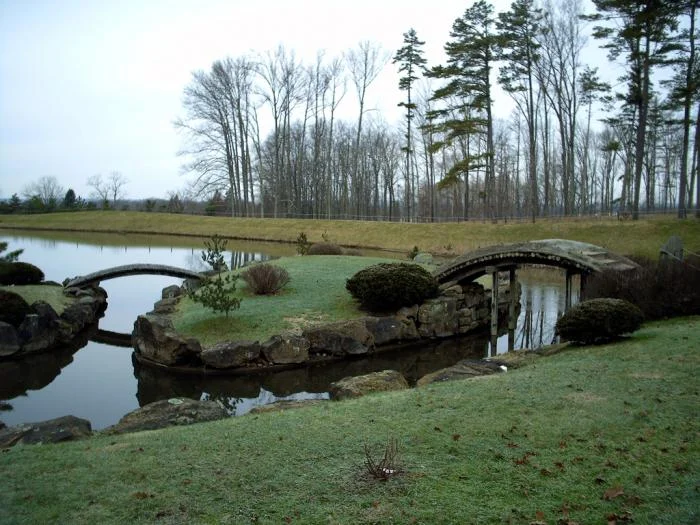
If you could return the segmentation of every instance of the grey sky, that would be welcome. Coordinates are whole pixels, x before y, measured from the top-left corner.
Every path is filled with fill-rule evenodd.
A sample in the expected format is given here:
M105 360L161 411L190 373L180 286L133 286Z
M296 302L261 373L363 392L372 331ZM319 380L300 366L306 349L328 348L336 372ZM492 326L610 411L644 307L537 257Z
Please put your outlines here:
M452 23L471 2L462 0L423 0L334 2L330 0L124 0L117 2L78 0L0 0L0 198L6 198L42 176L55 176L63 186L86 198L90 194L85 181L92 175L117 170L130 180L125 190L130 198L165 197L168 191L183 188L187 179L179 174L182 160L175 155L182 142L171 122L182 114L181 96L193 70L208 69L214 60L254 52L264 52L282 44L310 64L319 50L325 49L328 57L335 57L364 39L379 43L391 54L402 45L402 34L413 26L425 44L429 64L439 63ZM400 118L397 68L389 63L368 94L368 107L377 107L391 124ZM343 102L344 117L354 118L353 94L350 90ZM510 2L495 1L496 9L506 7ZM496 110L509 107L504 100Z

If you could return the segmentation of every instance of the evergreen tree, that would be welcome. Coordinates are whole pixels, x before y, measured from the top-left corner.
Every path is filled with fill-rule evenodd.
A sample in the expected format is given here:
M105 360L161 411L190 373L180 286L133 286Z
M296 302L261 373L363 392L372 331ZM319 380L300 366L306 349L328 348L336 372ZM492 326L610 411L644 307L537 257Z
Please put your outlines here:
M677 14L681 3L664 0L592 0L598 12L583 18L589 20L605 22L606 24L594 27L593 37L607 41L602 47L608 49L610 61L624 56L626 63L626 72L623 78L627 83L627 93L623 97L623 102L634 110L635 126L634 171L633 170L634 193L632 201L632 219L638 219L640 193L645 156L652 72L655 67L665 63L669 52L674 49L669 37L677 25Z
M62 203L63 207L69 209L73 209L76 205L76 195L73 189L68 189L66 193Z
M430 113L436 130L444 133L444 141L435 143L435 148L443 147L458 138L468 140L474 134L486 136L486 150L473 155L468 154L454 164L443 181L442 185L458 183L460 174L464 174L465 185L468 185L469 170L483 168L485 172L486 191L490 212L494 217L495 193L495 179L493 169L493 132L491 70L493 65L496 36L492 30L494 22L492 5L484 0L478 0L474 5L466 10L462 17L455 20L450 35L452 40L446 43L444 48L448 58L446 66L437 66L430 71L429 76L448 81L445 85L436 90L433 95L433 100L442 102L442 106ZM467 205L465 201L465 218L467 213Z
M536 8L534 0L515 0L511 5L511 9L498 15L497 27L499 31L499 57L504 63L499 72L499 80L504 90L510 94L526 122L528 138L528 174L530 189L530 209L533 221L538 214L539 204L537 174L537 109L535 75L535 67L540 58L538 38L540 34L543 15L541 9Z
M402 149L405 153L406 189L410 188L412 147L412 126L413 112L417 108L412 98L412 92L415 81L419 78L419 73L423 71L427 62L423 55L422 46L426 43L418 39L415 29L411 29L403 35L404 46L397 51L393 58L392 63L399 64L399 72L405 74L399 80L399 89L407 92L406 101L402 101L398 105L406 108L406 144ZM410 217L410 199L406 198L407 216Z

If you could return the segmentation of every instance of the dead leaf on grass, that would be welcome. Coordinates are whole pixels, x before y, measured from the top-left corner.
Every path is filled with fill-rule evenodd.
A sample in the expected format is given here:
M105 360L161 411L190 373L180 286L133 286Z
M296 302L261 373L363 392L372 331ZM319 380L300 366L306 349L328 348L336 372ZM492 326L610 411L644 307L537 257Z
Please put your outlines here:
M604 500L611 500L616 498L622 495L624 495L624 491L623 487L618 485L608 489L604 492L603 497Z
M152 494L147 492L141 491L140 491L133 493L132 496L137 499L145 499L152 498L155 496Z

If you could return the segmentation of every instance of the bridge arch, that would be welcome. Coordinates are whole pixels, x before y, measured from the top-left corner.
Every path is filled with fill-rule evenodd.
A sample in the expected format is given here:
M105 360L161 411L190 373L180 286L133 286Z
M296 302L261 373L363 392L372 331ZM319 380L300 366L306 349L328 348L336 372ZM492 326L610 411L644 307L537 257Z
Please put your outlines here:
M565 298L565 309L570 308L572 301L572 276L581 275L580 286L583 292L587 275L608 269L625 271L634 269L639 266L632 261L596 245L563 239L542 240L485 247L466 253L441 266L434 274L441 286L445 288L456 284L463 285L487 274L491 274L491 354L496 355L498 328L498 296L500 272L508 272L510 285L510 301L508 317L508 351L514 348L515 311L518 298L516 269L523 265L544 265L566 269Z
M76 277L65 283L65 287L82 287L94 284L98 284L102 281L132 275L160 275L176 277L184 279L202 280L205 276L199 273L189 270L172 266L156 264L132 264L113 267L88 274L88 275Z
M435 276L440 284L464 284L494 271L503 271L523 265L544 265L562 268L569 274L581 274L586 275L607 269L622 270L630 270L636 268L637 264L630 260L598 246L582 242L560 239L548 239L528 242L488 246L464 254L443 265L435 272Z

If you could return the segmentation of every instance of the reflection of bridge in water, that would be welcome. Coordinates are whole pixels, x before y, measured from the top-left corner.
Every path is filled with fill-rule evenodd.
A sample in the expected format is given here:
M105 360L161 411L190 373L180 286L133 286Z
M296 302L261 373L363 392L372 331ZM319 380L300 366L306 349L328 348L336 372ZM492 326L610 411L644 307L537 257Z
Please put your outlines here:
M191 279L200 280L204 278L202 274L190 270L167 265L139 263L119 266L102 270L83 276L76 277L64 285L67 287L81 287L99 283L106 280L133 275L158 275L171 276L186 279Z
M106 330L98 329L95 333L90 335L90 341L94 342L118 347L131 348L133 349L132 343L131 334L115 332Z
M442 266L436 271L435 276L442 287L471 282L484 275L490 274L492 299L491 304L491 351L495 355L498 332L498 303L499 273L508 271L510 287L510 299L508 321L508 345L509 351L514 349L515 312L518 299L516 268L525 265L542 265L560 268L566 270L565 293L565 311L570 308L572 300L572 284L574 275L580 277L580 296L585 287L587 275L605 270L626 271L637 268L637 264L630 260L596 245L563 239L551 239L503 245L496 245L478 249L460 256Z

